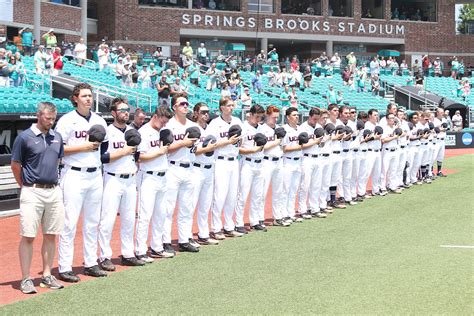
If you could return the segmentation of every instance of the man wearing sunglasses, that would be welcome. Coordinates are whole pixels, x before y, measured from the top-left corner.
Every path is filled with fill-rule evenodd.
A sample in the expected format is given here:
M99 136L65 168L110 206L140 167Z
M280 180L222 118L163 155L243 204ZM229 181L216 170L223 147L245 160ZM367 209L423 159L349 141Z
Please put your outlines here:
M383 126L383 132L381 140L382 142L382 173L383 176L381 182L382 191L388 189L392 193L401 193L400 189L398 189L398 185L397 180L396 173L398 165L398 143L400 135L397 135L395 132L396 125L395 124L395 115L389 112L386 116L386 125Z
M190 175L195 157L195 144L198 138L190 138L185 130L191 127L198 127L195 123L187 119L189 105L186 94L178 93L173 96L171 100L172 107L174 115L165 127L173 132L174 141L170 146L168 152L168 159L170 164L170 168L166 176L166 180L168 188L167 199L167 216L164 227L164 243L171 244L171 228L173 212L178 201L178 211L177 222L178 226L179 250L189 252L199 252L199 245L188 235L192 228L194 209L193 201L194 183Z
M110 245L111 237L118 209L120 213L120 221L121 229L120 233L121 245L121 264L127 266L140 266L145 264L145 262L136 258L134 252L134 230L136 199L136 173L137 169L135 159L136 146L128 146L125 140L125 132L133 128L126 125L129 119L129 114L130 108L125 99L119 98L114 98L110 107L111 113L114 118L114 122L108 126L107 131L110 140L101 144L101 160L103 164L104 184L104 192L102 200L102 206L101 217L99 227L99 245L100 249L99 264L102 269L106 271L115 271L115 267L111 260L112 254L112 249Z

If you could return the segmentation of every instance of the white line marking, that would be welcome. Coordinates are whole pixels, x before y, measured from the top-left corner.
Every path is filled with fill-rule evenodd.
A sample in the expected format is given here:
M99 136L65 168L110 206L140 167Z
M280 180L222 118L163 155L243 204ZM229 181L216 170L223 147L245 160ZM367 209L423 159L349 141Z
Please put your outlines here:
M470 249L474 249L474 246L464 245L440 245L441 248L457 248Z

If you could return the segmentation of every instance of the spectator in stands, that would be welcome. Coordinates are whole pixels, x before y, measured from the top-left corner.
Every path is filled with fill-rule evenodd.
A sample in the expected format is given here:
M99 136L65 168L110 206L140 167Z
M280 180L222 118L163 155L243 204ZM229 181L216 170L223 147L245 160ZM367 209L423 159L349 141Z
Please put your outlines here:
M334 89L333 85L329 85L327 90L326 93L327 104L336 104L336 91Z
M453 125L454 131L458 132L462 131L463 127L463 119L461 115L459 110L456 110L455 115L452 116L451 120Z
M461 97L466 101L471 92L470 88L470 84L468 79L467 78L462 81L462 93Z
M13 84L15 87L19 87L23 86L26 75L26 69L24 64L22 60L21 54L18 52L14 55L15 61L15 67L14 71L15 73L12 78L13 80ZM16 79L14 79L13 78L15 78L16 76Z
M380 68L385 70L386 66L387 68L387 63L384 57L382 57L384 56L380 57L380 61L379 62ZM377 75L379 75L378 73Z
M338 54L337 51L331 59L331 66L332 64L333 68L335 68L339 69L341 65L341 59Z
M400 72L400 68L398 63L396 59L394 57L391 64L391 71L393 76L394 74L394 76L399 74Z
M193 48L191 46L189 41L188 40L185 44L184 48L183 46L182 52L183 56L187 57L187 58L192 60L193 56Z
M101 44L97 52L98 59L99 65L99 70L102 71L108 67L109 61L109 55L110 53L107 44Z
M290 102L289 87L290 86L286 85L284 86L284 90L281 94L279 98L281 102L281 106L285 108L287 108L290 106Z
M125 63L122 72L122 76L121 78L123 87L131 87L132 85L132 73L130 69L131 63Z
M256 70L255 74L251 81L254 92L255 92L259 94L263 92L262 74L260 70Z
M117 63L116 65L115 63L115 75L117 79L122 80L122 78L124 67L123 58L121 57L119 57Z
M420 71L418 71L415 75L414 79L415 85L419 87L419 88L423 88L424 77L422 72Z
M52 55L53 61L53 65L52 74L57 76L58 75L62 73L63 67L64 65L62 60L61 49L60 47L55 47Z
M44 55L45 61L45 69L44 73L50 75L53 73L54 65L53 58L52 49L48 47L46 47Z
M150 73L146 64L144 64L139 74L138 81L139 82L142 89L148 89L152 86L151 81Z
M457 75L457 79L462 79L464 76L465 69L464 64L464 60L461 60L459 63Z
M81 65L85 64L85 62L87 58L87 47L84 43L84 39L82 38L81 37L78 43L77 42L74 48L74 55L77 63Z
M134 115L133 121L130 123L130 127L131 127L137 130L141 128L145 121L146 117L146 113L140 108L136 108Z
M266 74L265 75L268 79L268 86L272 87L276 85L277 83L277 75L273 70L271 66L270 68Z
M203 65L206 65L207 61L207 50L204 43L200 43L200 47L197 50L197 54L198 62Z
M428 55L424 55L422 61L422 67L424 76L428 76L429 72L430 62L429 57Z
M187 73L189 73L189 76L191 84L192 84L199 87L200 85L199 81L200 79L200 67L196 64L192 63L186 70Z
M4 48L0 48L0 87L6 87L10 86L10 79L9 77L10 73L10 69L8 61L6 54L6 50Z
M417 59L415 59L415 61L413 65L412 66L412 71L414 75L415 73L415 75L421 71L421 65L419 64L419 60Z
M187 88L183 83L182 85L181 79L180 77L176 77L174 80L174 81L170 86L170 96L173 97L173 95L181 93L188 93Z
M30 28L26 27L19 30L19 34L21 37L21 41L22 45L23 53L26 56L31 56L32 52L33 36L33 35Z
M298 108L298 101L297 90L295 86L291 86L291 90L289 94L290 104L291 107L294 107Z
M392 13L391 18L395 20L398 20L400 18L400 14L398 8L395 8L393 12Z
M441 77L442 75L442 66L441 62L440 57L437 57L435 61L433 62L434 72L435 77Z
M374 56L371 61L369 65L371 77L374 77L375 75L379 75L380 71L380 65L379 61L376 56Z
M301 86L302 78L302 74L299 69L299 67L298 65L294 71L293 69L291 74L292 76L292 81L294 85L296 88L300 88Z
M229 85L227 81L226 81L222 83L221 88L221 98L228 97L230 98L231 97L231 93Z
M273 49L268 52L268 56L270 60L270 63L274 65L278 65L279 56L275 47Z
M242 108L250 108L252 104L252 98L250 94L248 86L243 89L242 95L241 93L240 97Z
M290 64L290 69L294 71L295 69L296 71L297 67L299 67L299 64L295 55L292 59L291 63Z
M156 85L156 88L158 92L158 104L161 106L169 106L169 99L171 91L170 86L166 81L167 77L166 78L166 73L163 73L160 80Z
M217 87L217 79L218 71L216 68L216 64L214 63L212 63L210 68L207 70L205 74L208 78L206 84L206 88L209 92L210 91L214 89Z
M57 40L56 36L54 32L54 29L51 29L41 37L45 40L46 46L46 48L53 48L57 46Z
M371 82L372 91L372 95L379 95L380 89L380 83L378 75L374 75L376 76L372 77Z
M37 50L34 55L34 59L35 69L37 74L43 74L45 71L45 59L46 59L43 45L39 45Z
M408 63L407 65L406 60L402 60L402 63L400 65L400 69L401 75L405 75L407 73L408 69Z
M343 93L340 89L337 93L336 100L336 104L341 105L343 105L344 101Z
M162 47L157 46L155 51L154 51L152 56L157 63L158 61L158 64L161 68L162 64L162 62L164 57L162 51Z
M347 61L347 65L348 65L350 71L353 72L354 72L356 68L357 62L356 55L355 57L354 52L350 52L346 57Z
M311 88L312 79L312 75L311 68L310 66L306 66L303 75L303 84L305 89L307 88Z
M131 64L130 68L131 74L132 83L132 87L137 87L139 74L137 65L137 61L134 59Z

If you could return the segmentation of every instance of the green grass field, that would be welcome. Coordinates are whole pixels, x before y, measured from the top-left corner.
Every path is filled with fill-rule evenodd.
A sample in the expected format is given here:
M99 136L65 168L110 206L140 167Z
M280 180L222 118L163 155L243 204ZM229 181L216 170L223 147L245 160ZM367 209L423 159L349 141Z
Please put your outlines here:
M176 258L159 261L147 266L113 274L106 278L85 282L1 308L1 314L129 314L133 313L154 314L339 314L451 314L462 315L473 314L474 249L443 248L439 245L474 245L473 228L474 190L474 154L447 159L446 168L455 169L457 173L435 181L430 185L417 186L405 191L402 195L394 195L368 200L354 207L337 211L326 219L315 219L288 227L275 227L264 233L252 233L242 238L227 240L219 245L203 248L199 254L179 254Z

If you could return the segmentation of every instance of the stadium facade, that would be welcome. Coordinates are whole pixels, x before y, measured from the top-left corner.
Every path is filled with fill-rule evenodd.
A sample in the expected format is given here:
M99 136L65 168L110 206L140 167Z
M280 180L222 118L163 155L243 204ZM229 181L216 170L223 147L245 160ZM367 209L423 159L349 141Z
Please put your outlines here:
M77 1L2 0L2 6L9 6L0 17L0 29L11 39L20 27L35 25L35 4L40 7L41 33L53 27L61 40L76 41L81 34L82 25L88 24L88 40L89 44L105 39L123 46L154 50L157 46L162 47L164 55L177 56L185 41L191 41L193 48L203 41L211 55L216 55L218 50L229 50L236 49L241 56L253 55L261 49L277 48L280 58L297 54L302 59L318 56L325 50L329 56L336 51L342 56L352 51L362 59L366 59L381 49L392 49L401 52L402 57L409 63L425 54L440 57L447 61L454 55L462 58L467 66L474 64L474 36L455 34L455 0L303 0L113 0ZM87 23L85 17L83 11L88 13Z

